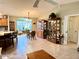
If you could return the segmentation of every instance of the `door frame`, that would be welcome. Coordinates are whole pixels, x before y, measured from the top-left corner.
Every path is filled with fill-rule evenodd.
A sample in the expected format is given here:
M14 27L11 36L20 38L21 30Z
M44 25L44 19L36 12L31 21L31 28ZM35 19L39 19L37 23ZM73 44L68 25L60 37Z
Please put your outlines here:
M63 44L67 45L68 43L68 25L69 25L68 21L70 16L79 16L79 14L70 14L72 15L68 15L64 16L64 21L63 26L64 30L63 28L64 38L64 43ZM79 47L79 36L78 34L78 38L77 47ZM79 34L79 30L78 33Z

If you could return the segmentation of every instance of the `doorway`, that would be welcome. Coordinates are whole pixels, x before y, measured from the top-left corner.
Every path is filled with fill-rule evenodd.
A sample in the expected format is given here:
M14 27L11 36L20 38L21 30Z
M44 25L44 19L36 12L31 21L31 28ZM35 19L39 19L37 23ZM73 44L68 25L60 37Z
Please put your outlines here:
M69 46L76 47L78 42L78 37L79 25L79 16L70 16L68 20L68 37L67 42Z

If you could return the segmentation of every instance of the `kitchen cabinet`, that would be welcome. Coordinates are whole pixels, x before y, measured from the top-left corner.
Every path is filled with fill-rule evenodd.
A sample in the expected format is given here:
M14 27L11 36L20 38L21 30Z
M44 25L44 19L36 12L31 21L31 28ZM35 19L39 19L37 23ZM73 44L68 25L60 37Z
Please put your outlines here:
M6 19L0 19L0 26L8 26L8 20Z
M9 21L10 32L11 31L15 31L15 22L13 21Z

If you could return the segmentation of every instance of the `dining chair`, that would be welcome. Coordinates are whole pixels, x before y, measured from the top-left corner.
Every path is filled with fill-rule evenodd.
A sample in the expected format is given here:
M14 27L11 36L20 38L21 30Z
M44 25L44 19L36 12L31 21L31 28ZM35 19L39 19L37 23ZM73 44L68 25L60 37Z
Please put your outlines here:
M11 42L12 38L11 40L11 34L9 32L8 34L4 34L4 38L6 43L6 48L10 47L12 44L12 40Z
M5 43L6 43L4 37L5 36L0 36L0 47L4 48L5 46L6 48Z

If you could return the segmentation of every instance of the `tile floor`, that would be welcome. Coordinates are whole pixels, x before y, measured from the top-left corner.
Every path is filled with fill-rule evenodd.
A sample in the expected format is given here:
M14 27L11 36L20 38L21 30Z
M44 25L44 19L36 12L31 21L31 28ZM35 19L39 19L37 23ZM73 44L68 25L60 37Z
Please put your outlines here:
M76 48L73 48L69 46L65 45L58 45L50 42L44 39L37 38L37 40L32 40L28 39L26 35L22 35L18 36L18 42L17 47L12 50L12 49L9 50L4 54L2 56L3 59L27 59L27 54L31 52L32 52L43 49L44 50L57 59L79 59L79 52L77 52Z

